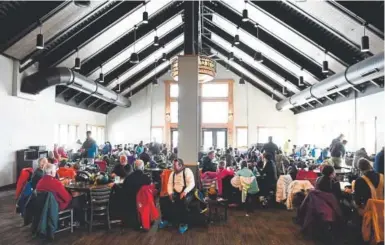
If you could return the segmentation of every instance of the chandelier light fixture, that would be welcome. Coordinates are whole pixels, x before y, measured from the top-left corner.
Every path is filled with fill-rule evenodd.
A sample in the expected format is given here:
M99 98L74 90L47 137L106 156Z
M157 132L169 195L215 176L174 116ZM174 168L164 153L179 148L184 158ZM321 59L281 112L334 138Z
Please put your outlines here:
M211 58L207 56L199 56L199 61L198 68L199 66L198 73L199 71L198 78L198 82L201 83L205 83L211 81L215 78L216 74L216 61ZM178 74L179 76L178 69L178 57L171 62L171 74L172 78L176 81L178 81Z

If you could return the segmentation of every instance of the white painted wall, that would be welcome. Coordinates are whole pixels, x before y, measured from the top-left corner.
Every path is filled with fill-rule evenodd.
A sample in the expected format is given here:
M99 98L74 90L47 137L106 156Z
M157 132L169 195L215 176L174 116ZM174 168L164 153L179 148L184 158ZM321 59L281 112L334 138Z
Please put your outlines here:
M159 85L155 87L149 86L142 90L131 98L132 102L132 106L129 108L125 108L117 107L110 111L107 116L107 124L108 140L113 144L137 143L142 140L145 142L150 142L151 114L151 91L153 88L152 111L152 127L164 127L165 121L165 87L163 81L159 80Z
M37 95L35 101L12 96L13 61L5 57L0 55L0 116L1 114L0 127L1 132L0 141L0 187L6 185L11 184L16 182L16 151L32 145L45 145L52 150L54 142L54 124L75 124L79 125L79 136L82 138L86 130L86 124L99 125L106 125L106 115L68 106L55 102L55 87L50 88Z
M321 146L328 146L333 138L337 137L339 133L344 133L348 141L347 149L354 150L358 148L364 147L372 153L379 150L384 144L385 119L384 112L384 92L380 92L375 94L359 98L356 101L352 100L332 105L296 115L297 135L298 143L302 144L307 143L315 143ZM375 117L377 117L377 131L375 131ZM309 142L315 139L321 139L321 142ZM377 149L373 148L377 142Z
M249 145L256 143L257 139L257 127L283 127L287 129L285 137L293 139L295 136L295 121L294 114L290 111L278 112L275 108L275 102L268 96L251 85L243 86L238 85L239 78L236 74L226 71L224 67L218 65L216 79L234 79L234 131L236 126L248 126L248 139ZM113 144L136 143L142 140L147 143L150 138L150 123L151 85L134 95L132 99L132 106L129 108L115 108L107 114L107 118L108 138ZM165 121L165 93L164 80L171 80L170 76L167 74L159 79L160 86L154 88L153 101L152 118L153 126L159 126L164 127ZM249 110L249 120L247 120L246 105L246 92L248 92ZM236 145L236 135L234 135L234 142L229 142L233 145Z

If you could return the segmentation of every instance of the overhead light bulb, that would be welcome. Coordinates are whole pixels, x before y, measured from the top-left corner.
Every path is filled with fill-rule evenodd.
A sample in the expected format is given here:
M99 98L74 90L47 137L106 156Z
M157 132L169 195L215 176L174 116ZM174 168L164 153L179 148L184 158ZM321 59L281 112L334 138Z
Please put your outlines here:
M101 71L100 72L99 77L99 81L100 83L104 83L104 75L102 70L102 66L100 66Z
M245 81L243 77L241 77L239 81L239 85L245 85Z
M168 54L164 53L162 55L162 61L167 61L167 55Z
M239 35L237 33L234 38L234 43L235 45L239 45L240 43Z
M148 24L149 20L148 22L148 12L146 10L146 4L144 5L145 9L145 10L142 15L142 20L144 24Z
M247 0L245 0L245 7L242 13L242 22L246 22L249 21L248 15L248 11L246 7L247 3Z
M322 73L328 73L329 72L328 65L328 61L326 59L326 55L327 51L325 51L325 58L323 62L322 69Z
M76 50L77 56L75 59L75 65L74 69L78 71L81 69L81 61L79 57L78 56L78 49Z
M364 34L361 39L361 52L368 52L370 50L369 47L369 38L365 33L366 27L364 24Z
M37 36L36 41L36 49L42 50L43 48L44 50L44 38L42 32L42 27L40 24L40 32Z
M157 30L155 29L154 44L154 46L159 46L159 38L157 34Z

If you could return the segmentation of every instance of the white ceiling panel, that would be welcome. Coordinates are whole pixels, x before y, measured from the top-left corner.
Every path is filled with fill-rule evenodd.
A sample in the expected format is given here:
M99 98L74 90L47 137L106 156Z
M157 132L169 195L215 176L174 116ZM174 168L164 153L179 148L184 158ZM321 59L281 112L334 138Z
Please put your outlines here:
M293 5L302 10L322 23L343 36L349 40L357 45L361 46L361 38L363 35L363 28L362 23L359 23L351 17L343 13L343 12L327 2L323 1L305 1L301 2L295 1L283 1L284 3L292 6ZM379 37L374 33L367 29L366 30L366 34L369 38L370 46L370 51L374 54L376 54L384 51L384 43L383 39Z
M285 87L289 90L295 93L299 92L300 91L296 86L291 83L287 81L282 77L271 70L262 63L254 61L253 57L245 53L241 50L235 46L233 47L232 48L232 44L228 42L219 36L213 33L211 35L211 40L226 50L231 50L234 52L234 56L235 56L242 59L242 61L269 77L274 81L276 81L280 86Z
M103 73L106 74L116 67L120 64L128 60L130 56L133 51L133 45L130 45L123 51L104 64L103 65ZM168 21L157 29L157 34L160 38L173 30L178 26L182 24L182 20L181 15L178 15ZM135 47L136 51L142 50L148 46L153 44L154 37L155 35L155 31L151 31L141 38L137 40ZM101 71L97 70L88 76L89 79L95 80L99 78L99 72Z
M247 4L249 19L260 24L264 30L268 32L283 42L292 47L302 54L320 65L322 65L325 56L324 49L322 49L313 42L295 31L284 23L268 14L267 12L263 11L251 4ZM327 58L329 65L329 69L337 73L345 71L346 66L332 56L328 52ZM220 0L226 5L230 8L235 10L240 16L243 10L244 5L233 1L234 0Z
M158 66L157 67L157 68L153 70L149 73L147 74L136 82L133 86L126 89L121 92L121 94L125 95L139 86L149 79L155 76L157 73L158 72L171 65L167 62L164 62ZM175 56L171 58L173 58L179 55L181 55L184 53L182 52L178 54Z
M160 59L162 55L162 53L169 53L184 42L184 35L182 34L164 46L164 48L159 49L150 56L145 59L140 61L140 63L134 66L119 77L119 83L128 79L145 68L149 65L153 63L156 59ZM111 89L117 85L118 81L116 80L106 86Z
M82 60L86 59L91 56L96 52L101 50L109 46L111 42L113 42L131 30L134 26L139 24L142 20L142 14L144 11L144 6L135 11L125 18L124 18L87 44L79 49L79 56ZM154 0L147 3L146 6L147 11L150 17L160 10L165 7L173 1L171 0ZM75 52L57 66L69 67L70 68L74 66L74 61L76 57L76 53Z
M275 63L279 65L284 69L295 76L300 77L298 76L303 75L305 81L311 84L317 83L318 81L313 75L305 70L301 71L301 67L268 45L247 32L240 28L238 32L241 41L250 47L257 51L261 51L263 55L267 57ZM222 17L218 15L213 14L212 22L223 30L232 35L234 35L237 31L237 27L233 23Z
M108 3L107 1L91 1L90 6L86 8L76 6L74 3L69 4L57 13L45 21L42 25L42 33L46 42L59 33L65 30L77 22L90 13ZM10 56L20 60L25 57L36 49L36 37L40 32L40 26L30 32L17 42L6 50L4 53Z
M285 99L286 98L283 94L276 90L272 87L258 78L247 70L242 67L242 66L235 62L229 61L226 56L223 55L213 48L211 48L212 52L216 52L218 53L217 56L230 66L237 70L241 73L250 78L255 82L257 83L262 87L269 91L276 96L281 99ZM239 53L236 53L236 57L237 55Z

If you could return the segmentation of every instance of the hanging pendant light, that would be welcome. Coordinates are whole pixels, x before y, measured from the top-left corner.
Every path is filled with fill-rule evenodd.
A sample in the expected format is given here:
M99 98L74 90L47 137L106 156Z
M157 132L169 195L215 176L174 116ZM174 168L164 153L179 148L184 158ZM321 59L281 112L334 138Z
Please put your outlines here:
M78 49L76 49L77 57L75 59L75 65L74 69L78 71L81 69L81 61L79 57L78 56Z
M240 40L238 32L239 27L237 27L237 32L234 38L234 45L239 45L240 44Z
M328 67L328 61L326 60L327 56L326 57L327 52L325 49L325 58L323 62L322 69L322 73L328 73L329 72Z
M157 30L155 27L154 45L155 46L159 46L159 38L157 34Z
M245 0L245 7L242 13L242 21L245 22L249 21L248 15L248 11L246 7L247 1L248 0Z
M304 68L301 68L300 77L299 75L298 82L298 86L303 86L304 84L303 69Z
M135 24L134 29L134 48L133 46L134 51L131 55L130 59L130 63L135 64L139 63L139 58L138 53L135 52L136 36L136 31L137 27Z
M36 49L42 50L43 48L44 50L44 38L42 34L42 26L40 23L40 32L37 36L36 41Z
M148 22L148 12L146 10L146 3L144 6L145 10L142 15L143 19L142 17L142 20L144 24L148 24L149 20Z
M99 82L102 83L104 83L104 74L103 73L102 66L100 66L100 67Z
M361 52L368 52L369 50L369 37L365 35L366 25L365 23L364 25L364 34L361 39Z
M263 56L261 52L260 51L256 51L255 56L255 61L260 63L263 62Z

